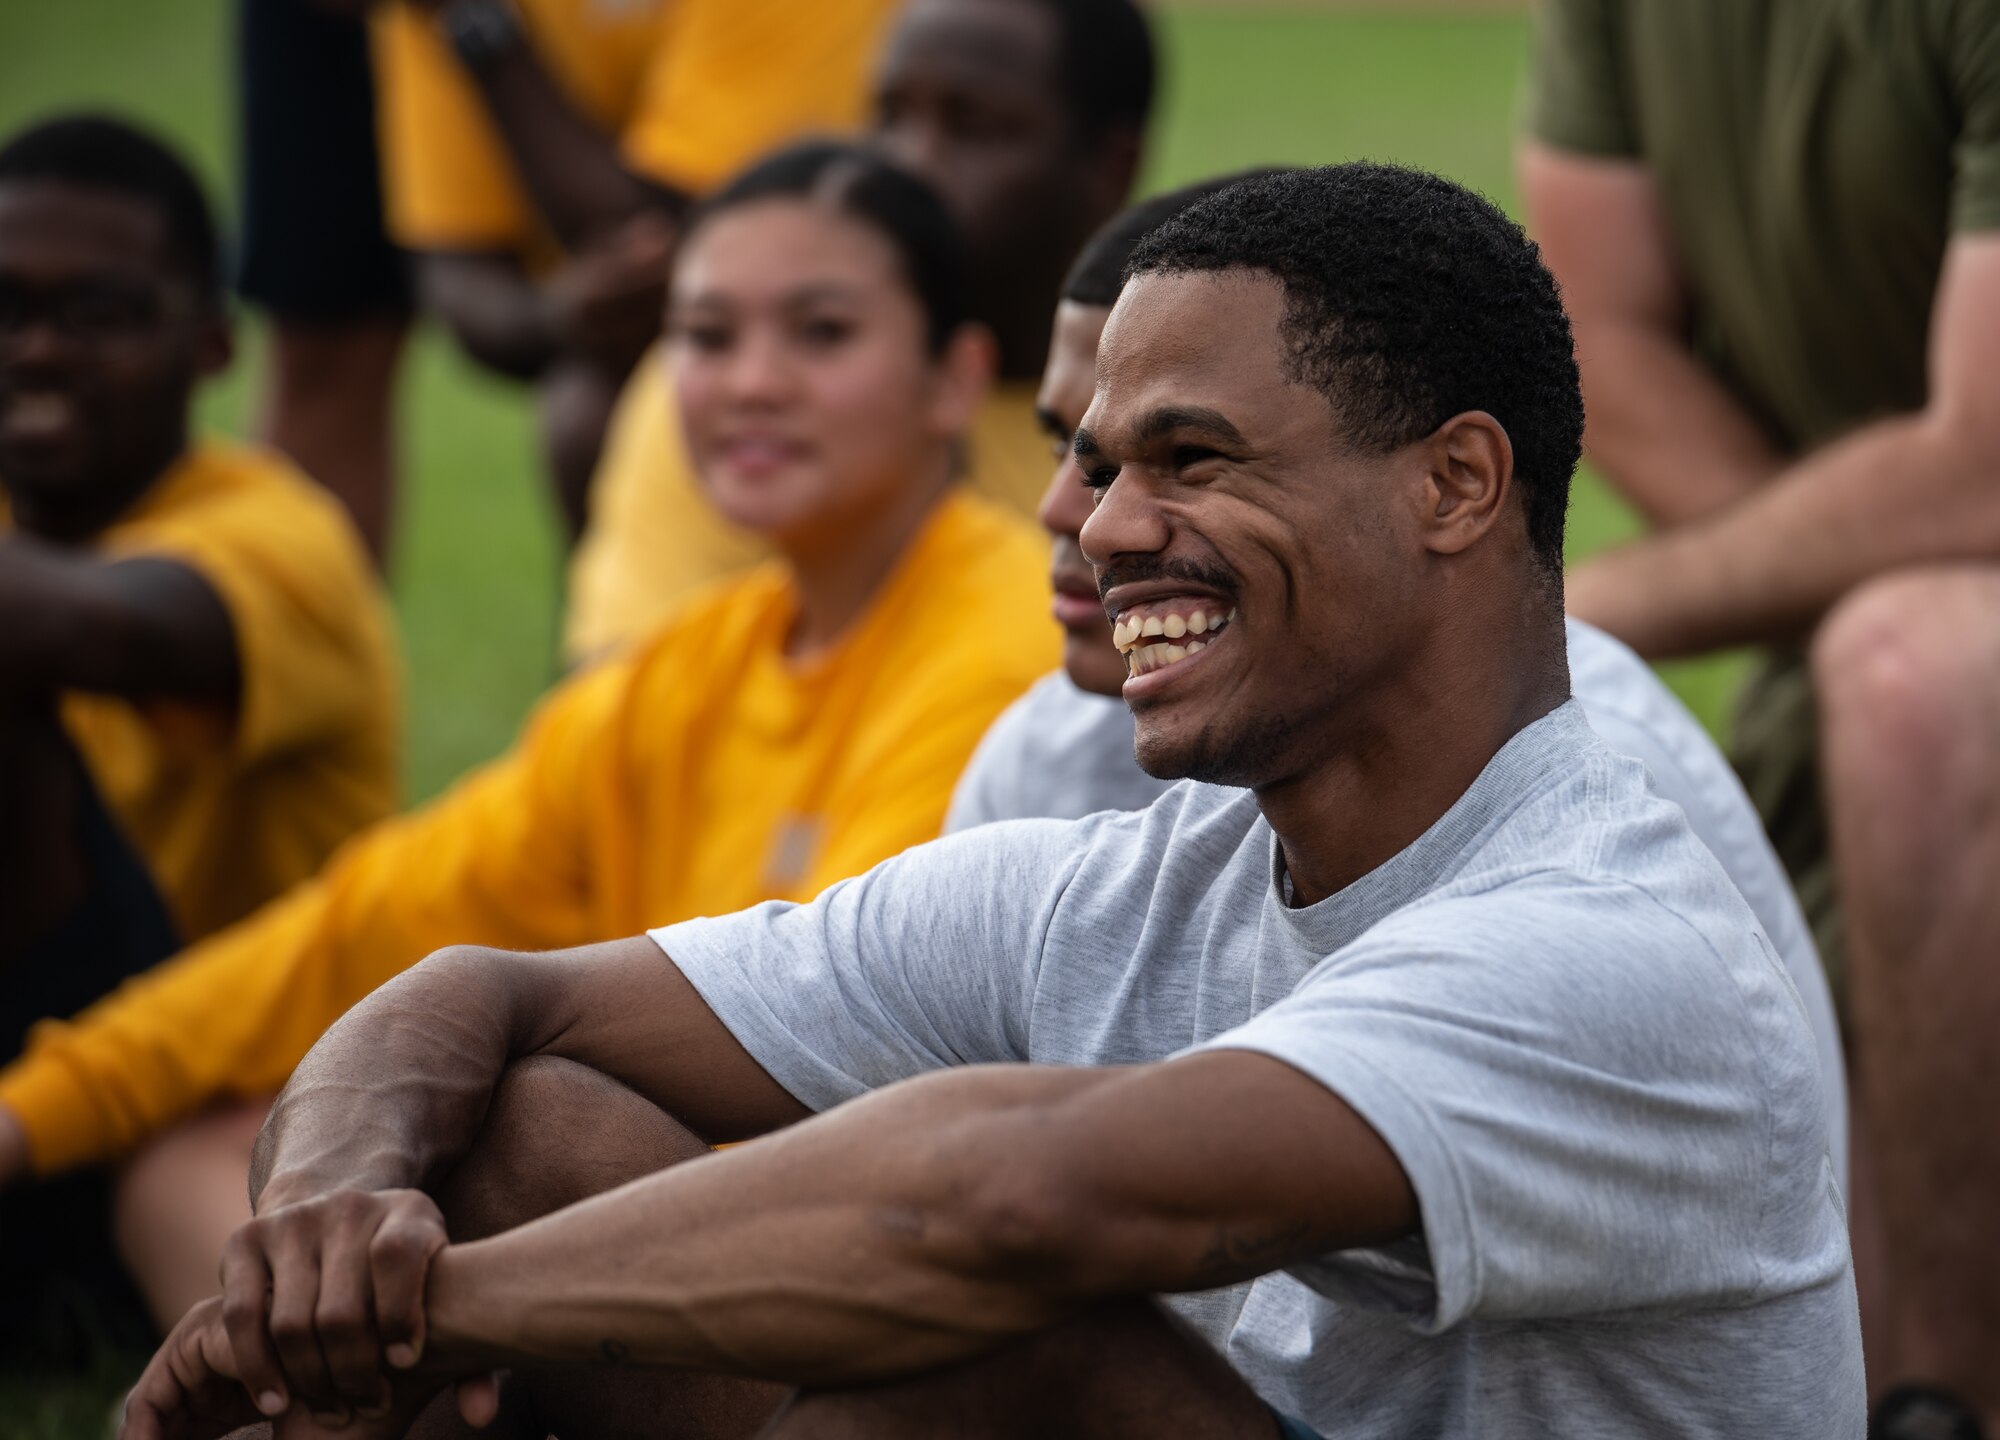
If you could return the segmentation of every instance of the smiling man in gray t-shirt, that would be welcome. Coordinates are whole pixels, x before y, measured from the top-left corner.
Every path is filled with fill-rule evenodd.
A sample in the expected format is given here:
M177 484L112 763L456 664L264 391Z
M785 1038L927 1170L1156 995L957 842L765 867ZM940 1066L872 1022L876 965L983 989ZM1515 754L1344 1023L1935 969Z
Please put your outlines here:
M1567 691L1560 579L1562 516L1583 419L1567 322L1534 249L1494 207L1435 176L1358 164L1249 180L1199 204L1142 242L1101 342L1096 393L1074 447L1097 508L1081 533L1126 663L1138 758L1153 774L1192 777L1141 814L994 825L918 848L820 896L564 953L442 952L350 1011L299 1068L259 1144L257 1217L231 1241L224 1296L179 1325L130 1402L132 1440L223 1402L413 1413L452 1377L469 1419L493 1412L492 1369L509 1367L523 1421L575 1440L676 1416L688 1434L796 1437L1456 1437L1740 1436L1857 1440L1863 1423L1859 1324L1809 1025L1770 942L1684 817L1593 735ZM573 1367L610 1360L665 1368L578 1377ZM758 1142L682 1164L700 1138Z

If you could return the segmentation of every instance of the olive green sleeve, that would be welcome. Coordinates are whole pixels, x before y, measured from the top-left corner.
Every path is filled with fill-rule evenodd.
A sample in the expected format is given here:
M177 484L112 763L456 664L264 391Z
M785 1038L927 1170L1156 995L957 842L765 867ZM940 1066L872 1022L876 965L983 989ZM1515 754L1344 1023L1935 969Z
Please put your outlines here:
M1607 157L1637 157L1640 149L1627 86L1627 68L1621 53L1622 6L1619 0L1543 0L1535 26L1526 107L1526 124L1529 135L1557 149Z
M1953 187L1950 222L1954 234L2000 228L2000 6L1989 0L1959 0L1954 9L1954 32L1947 52L1960 122L1953 153Z

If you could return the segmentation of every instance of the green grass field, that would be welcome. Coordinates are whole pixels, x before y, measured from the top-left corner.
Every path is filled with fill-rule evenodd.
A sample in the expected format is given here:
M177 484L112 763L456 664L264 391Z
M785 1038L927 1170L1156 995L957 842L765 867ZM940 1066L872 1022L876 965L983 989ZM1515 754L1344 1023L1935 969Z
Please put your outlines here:
M1251 164L1371 158L1426 165L1513 206L1509 150L1527 33L1524 19L1497 13L1397 15L1384 13L1170 11L1162 19L1169 84L1146 175L1152 189ZM517 388L479 376L433 333L415 343L402 392L404 505L392 575L409 667L407 794L421 799L507 743L528 703L552 680L560 569L555 526L538 474L525 396ZM228 0L29 0L0 7L0 133L58 107L108 107L154 123L185 146L224 197L230 192L231 109ZM62 1385L0 1376L0 1437L94 1437L101 1429L116 1379ZM1570 522L1573 557L1633 534L1634 518L1592 475L1580 479ZM1678 666L1668 677L1711 726L1718 724L1739 672L1731 661ZM233 374L203 397L206 423L239 432L248 422L257 354L254 334Z

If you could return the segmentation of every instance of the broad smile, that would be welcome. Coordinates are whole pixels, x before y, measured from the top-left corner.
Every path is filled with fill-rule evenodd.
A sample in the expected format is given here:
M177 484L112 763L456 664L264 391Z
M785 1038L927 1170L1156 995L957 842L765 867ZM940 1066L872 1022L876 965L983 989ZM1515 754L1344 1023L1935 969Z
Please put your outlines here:
M1112 643L1126 659L1129 677L1135 679L1182 665L1212 646L1238 616L1236 608L1205 596L1174 595L1134 604L1119 611L1113 623Z

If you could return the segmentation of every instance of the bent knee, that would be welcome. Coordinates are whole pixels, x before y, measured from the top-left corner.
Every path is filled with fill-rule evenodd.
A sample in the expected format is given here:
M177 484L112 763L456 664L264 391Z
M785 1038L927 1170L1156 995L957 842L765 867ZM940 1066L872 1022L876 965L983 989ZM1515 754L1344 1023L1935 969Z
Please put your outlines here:
M709 1153L707 1145L677 1120L612 1077L590 1067L558 1057L537 1056L513 1063L495 1088L480 1136L437 1196L454 1238L465 1239L496 1233L682 1161Z
M1833 762L1922 767L1958 750L1969 737L1986 735L2000 707L2000 569L1967 567L1895 573L1867 583L1840 602L1824 621L1812 645L1813 679L1831 738Z

